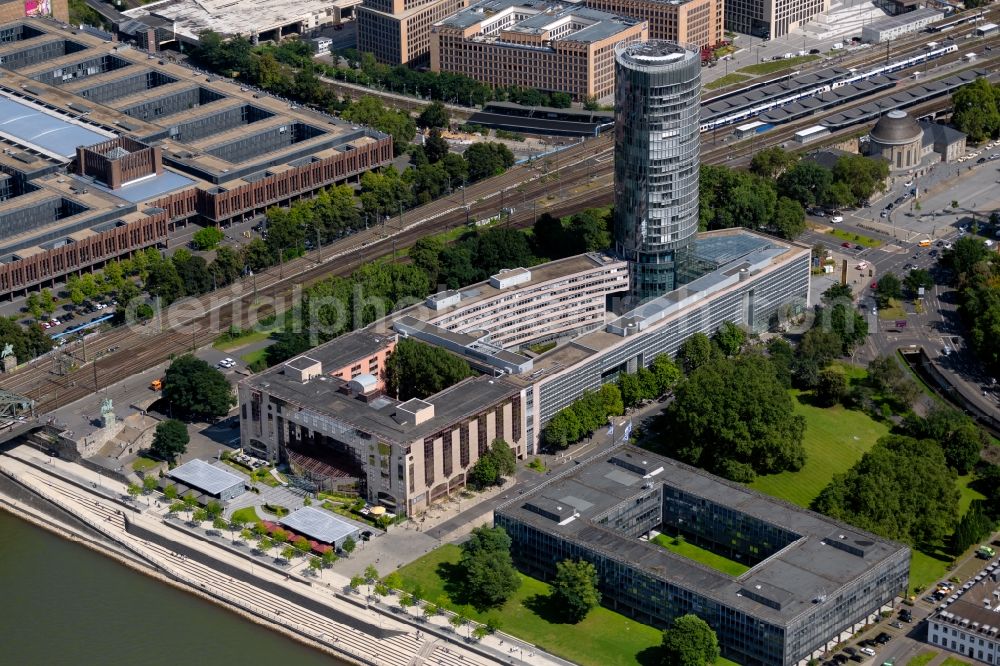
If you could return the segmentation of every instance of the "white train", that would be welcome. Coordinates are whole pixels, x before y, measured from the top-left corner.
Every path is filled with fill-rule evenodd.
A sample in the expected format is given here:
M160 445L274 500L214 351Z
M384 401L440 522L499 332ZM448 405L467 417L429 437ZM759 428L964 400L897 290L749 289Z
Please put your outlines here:
M958 51L958 45L951 44L929 50L861 72L852 69L831 81L818 85L807 87L734 111L728 111L723 115L708 118L699 126L702 133L754 118L760 114L805 98L812 97L846 85L852 84L878 76L906 69L944 56Z

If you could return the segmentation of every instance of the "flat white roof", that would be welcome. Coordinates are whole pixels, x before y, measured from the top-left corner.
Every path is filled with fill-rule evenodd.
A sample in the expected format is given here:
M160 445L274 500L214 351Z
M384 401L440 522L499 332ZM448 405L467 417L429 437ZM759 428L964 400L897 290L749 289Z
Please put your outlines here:
M797 136L807 136L815 134L829 132L829 129L823 126L816 126L810 127L799 131L794 134Z
M75 119L44 108L28 101L15 98L0 93L0 136L44 154L61 160L75 157L77 146L87 146L105 141L115 135L100 128L83 123Z
M339 518L330 512L312 507L303 507L280 519L279 523L302 535L324 543L332 544L344 539L348 536L359 532L359 528L355 525Z
M226 490L236 485L244 484L243 478L235 474L214 466L198 459L194 459L177 467L168 473L170 477L207 494L217 495Z
M753 121L753 122L736 127L736 131L747 131L755 129L764 125L765 123L758 121Z

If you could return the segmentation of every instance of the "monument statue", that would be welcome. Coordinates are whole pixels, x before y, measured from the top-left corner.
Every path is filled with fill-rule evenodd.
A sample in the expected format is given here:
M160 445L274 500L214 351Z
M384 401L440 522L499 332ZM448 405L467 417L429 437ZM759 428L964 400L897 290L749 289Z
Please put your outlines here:
M6 358L13 355L13 344L8 343L4 345L2 352L0 352L0 358Z
M101 404L101 416L103 427L108 427L113 426L116 422L116 417L114 412L112 399L106 397Z

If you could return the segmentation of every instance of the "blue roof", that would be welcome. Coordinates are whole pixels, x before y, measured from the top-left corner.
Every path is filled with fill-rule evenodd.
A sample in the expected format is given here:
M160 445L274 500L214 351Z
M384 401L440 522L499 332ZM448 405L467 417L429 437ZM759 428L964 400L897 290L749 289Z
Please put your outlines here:
M59 118L18 100L0 95L0 132L11 137L17 142L32 148L40 148L42 151L67 158L72 158L78 146L87 146L104 141L113 136L111 133L102 133Z
M164 170L162 174L153 177L149 177L124 185L118 189L113 190L96 181L92 182L88 179L88 186L93 186L102 191L132 203L138 203L153 199L169 192L192 185L195 181L176 172Z

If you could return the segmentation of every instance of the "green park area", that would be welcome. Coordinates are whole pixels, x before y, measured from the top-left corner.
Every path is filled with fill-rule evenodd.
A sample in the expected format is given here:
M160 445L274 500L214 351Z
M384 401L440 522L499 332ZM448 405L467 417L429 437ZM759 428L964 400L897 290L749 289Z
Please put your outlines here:
M748 571L750 567L695 545L682 538L673 537L663 534L657 534L651 542L675 553L726 574L736 577Z
M767 61L741 68L739 71L754 75L760 75L769 74L789 69L793 69L801 65L818 59L821 56L815 55L805 55L784 59Z
M941 663L941 666L971 666L970 662L965 661L954 657L949 657Z
M449 595L457 594L455 582L460 574L457 567L462 553L457 545L448 544L441 547L399 570L405 589L453 611L461 611L472 620L483 623L492 618L501 629L556 655L585 666L635 666L656 661L651 656L657 652L662 639L662 632L601 607L594 609L579 624L569 624L562 620L558 609L552 608L549 600L550 586L540 581L520 574L521 585L515 594L500 608L480 613L469 607L454 603ZM734 663L721 658L716 664L729 665Z
M939 652L933 651L924 651L915 656L907 662L905 666L925 666L937 656Z
M732 72L705 84L704 89L712 90L741 83L752 77L742 74Z
M828 233L836 238L866 247L872 248L882 246L881 240L856 233L845 231L841 229L831 229Z
M803 441L807 456L805 465L798 471L757 477L750 487L764 493L806 508L829 483L835 475L844 473L872 448L879 438L889 434L889 425L873 419L862 411L847 409L841 406L819 407L810 404L808 395L792 389L795 411L806 419L806 428ZM945 543L925 545L913 550L910 573L910 592L914 593L943 578L954 557L945 550ZM959 506L960 514L964 514L974 499L983 499L982 495L969 487L972 477L968 475L957 478L956 484L961 494ZM864 378L865 370L842 363L850 381L855 382Z
M268 339L274 329L273 322L271 326L261 327L245 331L237 329L225 332L216 339L213 343L213 347L222 351L228 351L239 348Z

